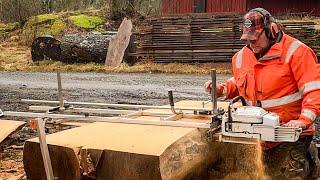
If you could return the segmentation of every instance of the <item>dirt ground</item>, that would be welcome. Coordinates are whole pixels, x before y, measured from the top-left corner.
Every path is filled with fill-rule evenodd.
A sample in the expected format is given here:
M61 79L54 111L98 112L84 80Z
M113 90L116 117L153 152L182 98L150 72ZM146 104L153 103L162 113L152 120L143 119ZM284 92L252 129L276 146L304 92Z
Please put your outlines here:
M175 101L186 99L201 100L208 100L209 96L203 91L203 83L210 79L209 75L202 75L150 74L108 74L86 73L62 73L62 85L65 99L69 101L92 102L115 103L138 104L159 105L168 104L167 89L173 89ZM21 102L21 99L30 99L57 100L57 82L55 73L36 73L14 72L0 72L0 109L14 111L28 111L28 104ZM1 145L0 162L0 179L26 179L23 168L23 159L22 154L24 141L38 135L37 133L26 125L22 129L8 137ZM230 75L217 75L217 81L221 82L230 77ZM51 129L51 133L58 129ZM22 121L27 119L18 119ZM67 129L72 127L64 127Z

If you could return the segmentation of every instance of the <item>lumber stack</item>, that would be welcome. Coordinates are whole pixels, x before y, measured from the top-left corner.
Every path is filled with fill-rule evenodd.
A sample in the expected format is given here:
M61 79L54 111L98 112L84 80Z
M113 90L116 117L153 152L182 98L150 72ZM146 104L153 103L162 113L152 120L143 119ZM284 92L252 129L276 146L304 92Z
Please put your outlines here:
M136 53L132 54L143 60L151 60L158 63L170 63L174 62L179 63L189 63L193 64L202 63L230 62L233 55L245 45L245 42L240 41L242 22L242 15L228 14L189 14L187 15L181 15L146 19L139 29L137 35L138 45ZM284 22L285 32L301 40L308 45L311 45L314 40L315 28L313 22L307 22L302 21L298 22Z
M239 29L239 25L242 19L234 15L198 15L192 14L188 15L175 17L164 17L147 19L141 27L137 37L138 41L138 47L135 55L139 57L143 60L151 59L155 62L168 63L168 62L191 63L225 62L228 62L234 53L244 45L239 39L241 33Z

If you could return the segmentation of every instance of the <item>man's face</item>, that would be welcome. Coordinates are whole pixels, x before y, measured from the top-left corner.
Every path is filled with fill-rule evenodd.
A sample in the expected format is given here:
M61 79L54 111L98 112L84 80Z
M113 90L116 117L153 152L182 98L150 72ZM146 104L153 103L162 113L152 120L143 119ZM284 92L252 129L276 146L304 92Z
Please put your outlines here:
M247 41L247 42L254 53L257 54L261 53L268 47L270 42L269 41L264 30L264 19L263 15L258 12L249 12L244 16L243 21L243 33L240 39L243 40Z
M263 52L269 45L270 42L269 41L264 31L263 31L259 37L255 40L251 40L247 39L247 42L250 47L255 54L259 54Z

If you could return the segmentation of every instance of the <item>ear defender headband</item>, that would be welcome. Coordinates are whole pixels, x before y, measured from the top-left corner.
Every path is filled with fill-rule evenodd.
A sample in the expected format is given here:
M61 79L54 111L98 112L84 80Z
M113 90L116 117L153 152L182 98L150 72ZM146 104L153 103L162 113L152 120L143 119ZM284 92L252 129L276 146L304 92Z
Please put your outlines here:
M257 12L264 16L264 29L266 33L267 38L273 40L275 40L277 37L278 31L279 33L279 28L271 14L266 10L263 8L256 8L249 11L250 12Z

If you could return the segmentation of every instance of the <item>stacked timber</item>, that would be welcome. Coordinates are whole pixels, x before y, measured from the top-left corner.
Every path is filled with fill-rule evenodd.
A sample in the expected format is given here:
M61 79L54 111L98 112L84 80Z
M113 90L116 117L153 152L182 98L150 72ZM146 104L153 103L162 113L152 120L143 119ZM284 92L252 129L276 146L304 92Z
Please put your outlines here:
M143 60L151 60L158 63L170 63L174 62L181 63L190 63L194 64L201 63L230 62L233 55L245 45L246 42L240 41L242 21L242 15L226 14L190 14L186 15L172 16L146 19L145 21L139 29L137 35L138 44L136 53L132 54ZM311 45L314 40L315 30L314 22L307 22L303 21L297 22L290 22L286 21L284 24L285 32L301 40L308 45Z
M239 25L242 20L238 16L232 15L210 15L206 14L200 15L193 14L191 15L172 17L164 17L147 19L142 26L137 38L138 39L137 56L142 58L141 60L151 59L157 62L168 63L168 62L191 63L227 62L228 62L234 53L244 45L239 39L241 33L239 29Z
M308 45L312 46L313 42L316 40L315 36L316 34L315 23L311 21L286 21L280 23L283 25L285 33L290 35L300 40L304 43ZM315 48L314 46L313 48Z

